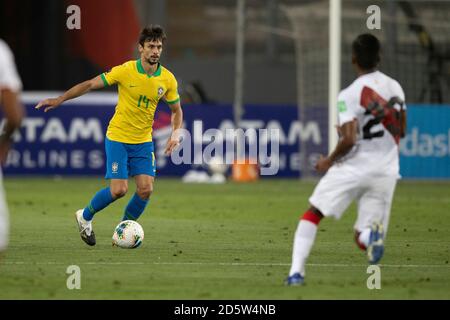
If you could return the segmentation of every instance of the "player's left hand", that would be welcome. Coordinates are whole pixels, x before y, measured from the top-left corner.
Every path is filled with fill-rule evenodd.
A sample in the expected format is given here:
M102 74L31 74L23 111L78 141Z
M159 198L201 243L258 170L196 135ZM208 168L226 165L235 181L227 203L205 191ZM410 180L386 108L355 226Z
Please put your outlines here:
M178 147L179 143L179 139L177 139L171 136L168 141L166 145L165 152L164 150L165 155L169 155Z
M318 160L315 166L315 169L320 173L325 173L332 165L332 164L329 158L321 155Z

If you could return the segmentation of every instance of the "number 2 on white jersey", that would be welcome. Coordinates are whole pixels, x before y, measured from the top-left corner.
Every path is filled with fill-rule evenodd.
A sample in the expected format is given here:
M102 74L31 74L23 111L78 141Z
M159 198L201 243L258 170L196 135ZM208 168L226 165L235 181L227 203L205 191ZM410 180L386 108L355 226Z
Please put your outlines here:
M364 87L361 93L360 105L366 109L364 115L370 115L373 117L362 127L363 135L363 139L371 139L384 136L384 130L373 132L371 132L372 127L381 123L392 135L398 145L400 138L401 127L400 118L400 112L394 108L395 104L403 105L403 102L397 97L393 97L388 101L384 100L381 96L372 89L368 87Z

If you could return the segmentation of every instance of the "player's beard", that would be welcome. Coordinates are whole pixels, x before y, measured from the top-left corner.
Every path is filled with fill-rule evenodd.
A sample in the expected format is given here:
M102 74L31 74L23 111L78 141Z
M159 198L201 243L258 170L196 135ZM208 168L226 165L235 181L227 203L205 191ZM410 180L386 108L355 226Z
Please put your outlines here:
M159 63L159 57L155 58L157 57L151 57L147 59L147 61L150 65L154 65Z

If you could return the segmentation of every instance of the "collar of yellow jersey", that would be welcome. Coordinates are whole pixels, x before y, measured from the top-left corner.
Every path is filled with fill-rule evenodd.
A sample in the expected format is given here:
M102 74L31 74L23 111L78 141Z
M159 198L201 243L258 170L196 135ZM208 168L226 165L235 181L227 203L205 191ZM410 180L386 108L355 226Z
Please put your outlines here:
M161 72L161 65L162 64L158 63L158 67L156 71L151 75L148 75L145 71L142 65L141 59L137 59L139 60L136 60L136 64L138 72L142 74L146 74L149 77L155 77L160 76Z

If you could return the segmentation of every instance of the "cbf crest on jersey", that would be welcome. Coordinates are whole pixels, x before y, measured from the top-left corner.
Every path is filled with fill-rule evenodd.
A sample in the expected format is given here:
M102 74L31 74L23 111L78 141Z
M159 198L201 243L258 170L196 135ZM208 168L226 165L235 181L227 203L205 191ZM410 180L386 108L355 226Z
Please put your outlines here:
M163 87L159 87L158 90L158 97L161 97L164 93L164 88Z

